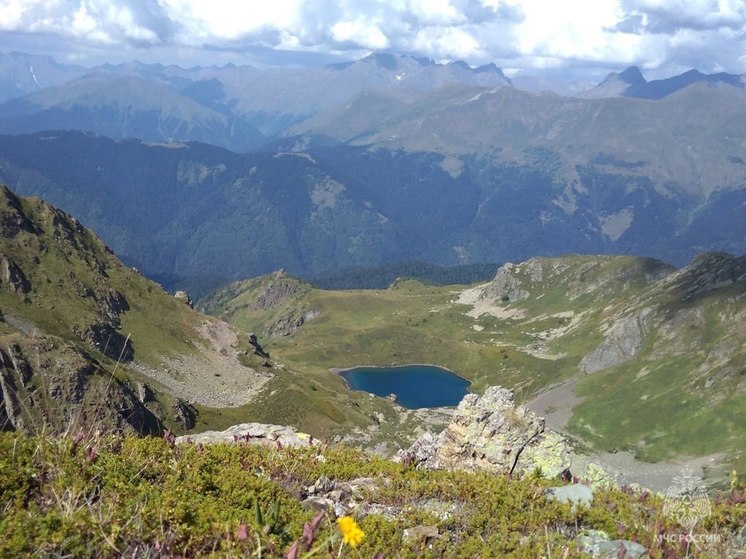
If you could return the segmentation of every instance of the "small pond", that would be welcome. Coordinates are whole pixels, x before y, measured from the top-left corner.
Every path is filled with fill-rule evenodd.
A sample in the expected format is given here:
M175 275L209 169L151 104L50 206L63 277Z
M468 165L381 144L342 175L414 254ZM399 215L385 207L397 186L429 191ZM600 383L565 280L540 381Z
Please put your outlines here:
M428 365L409 365L393 367L358 367L344 370L339 373L346 381L351 389L369 392L381 397L386 397L395 393L399 405L410 409L446 406L456 406L468 392L469 381L444 368Z

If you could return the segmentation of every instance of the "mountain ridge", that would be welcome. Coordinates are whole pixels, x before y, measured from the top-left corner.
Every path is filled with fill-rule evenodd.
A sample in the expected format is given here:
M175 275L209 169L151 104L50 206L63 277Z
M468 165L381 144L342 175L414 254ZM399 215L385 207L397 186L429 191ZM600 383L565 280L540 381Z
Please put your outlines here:
M723 72L708 74L703 73L696 69L691 69L680 74L662 79L647 81L638 66L632 66L619 73L613 72L594 88L584 93L587 97L629 97L653 100L659 100L684 89L694 84L706 84L710 86L725 85L740 89L746 88L746 74L742 75L730 74Z
M218 145L237 151L247 151L263 142L263 135L250 124L214 111L183 96L170 87L134 76L125 76L112 79L103 73L89 73L63 85L53 86L16 100L11 100L0 106L0 131L7 133L22 133L44 129L78 128L117 138L137 137L146 141L201 141Z

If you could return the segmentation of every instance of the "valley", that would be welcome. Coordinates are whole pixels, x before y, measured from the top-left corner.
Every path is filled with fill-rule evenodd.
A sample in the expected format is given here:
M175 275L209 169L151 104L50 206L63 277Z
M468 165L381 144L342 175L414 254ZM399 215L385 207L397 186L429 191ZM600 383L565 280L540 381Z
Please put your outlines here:
M231 285L203 300L200 307L247 331L258 332L267 339L267 346L291 367L305 372L317 382L342 391L342 383L328 371L362 364L384 366L432 362L457 372L472 382L471 390L478 392L493 384L513 388L521 402L537 402L537 412L548 413L554 427L568 432L593 448L613 452L626 450L646 462L723 453L744 468L740 451L745 437L742 406L744 347L744 259L714 253L702 256L678 271L658 261L628 257L574 256L530 261L501 267L492 281L481 285L436 287L403 278L385 290L355 291L321 291L281 273ZM305 389L292 406L314 402L313 390ZM558 398L546 397L561 392L557 387L570 387ZM567 404L560 417L556 407Z

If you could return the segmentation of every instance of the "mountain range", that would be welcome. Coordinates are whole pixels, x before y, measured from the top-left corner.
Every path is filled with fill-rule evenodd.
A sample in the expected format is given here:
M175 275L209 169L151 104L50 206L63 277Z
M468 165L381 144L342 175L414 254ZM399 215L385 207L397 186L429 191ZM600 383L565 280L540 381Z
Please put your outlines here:
M309 120L337 112L363 94L381 93L401 104L410 104L421 96L445 87L512 87L512 83L494 63L474 68L461 61L440 64L428 59L402 55L374 53L361 60L318 67L262 69L249 66L197 67L186 69L177 66L134 62L85 68L80 66L59 64L51 58L20 53L0 54L0 103L0 133L25 133L58 128L86 130L116 138L136 137L150 141L204 141L239 151L247 151L258 146L264 138L292 135L294 125L309 129ZM576 94L582 97L626 97L660 99L696 83L744 88L744 76L721 73L709 75L694 70L667 79L646 81L639 69L633 66L620 73L611 73L597 88Z
M363 91L374 89L393 89L404 99L412 100L422 93L449 84L493 86L511 84L494 64L473 68L462 62L438 64L428 59L376 53L359 61L316 68L263 70L247 66L199 67L188 69L157 64L132 63L115 65L108 64L88 69L75 66L56 65L52 59L13 52L0 58L0 100L7 100L0 108L0 132L20 133L51 129L70 129L87 130L117 138L135 137L155 141L204 141L239 151L246 151L257 146L263 137L279 134L286 128L347 101Z
M305 278L414 259L445 265L511 261L573 252L640 254L682 266L700 251L746 252L746 92L739 76L691 72L666 80L646 81L637 67L612 75L585 97L519 91L494 64L473 68L461 62L442 64L411 56L375 54L354 62L314 68L264 69L241 66L183 68L135 62L87 69L16 53L0 58L4 90L20 95L0 105L0 178L22 194L43 196L90 226L127 262L171 288L187 287L199 296L223 282L283 269ZM86 130L90 132L43 132L50 129Z
M585 96L594 97L613 97L620 96L654 100L661 99L693 84L700 83L706 84L711 86L726 85L742 89L746 86L746 75L739 75L722 72L713 74L705 74L695 69L690 70L679 75L664 79L647 81L638 67L632 66L619 73L611 73L605 80L589 91L585 92Z

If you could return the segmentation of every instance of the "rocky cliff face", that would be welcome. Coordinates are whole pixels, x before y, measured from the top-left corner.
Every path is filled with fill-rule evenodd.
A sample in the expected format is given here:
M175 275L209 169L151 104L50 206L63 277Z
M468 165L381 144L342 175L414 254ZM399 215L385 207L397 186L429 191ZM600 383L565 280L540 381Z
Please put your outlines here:
M523 406L516 406L513 393L509 390L497 386L488 388L481 397L474 394L467 395L459 405L448 427L436 437L428 433L419 438L410 449L400 454L399 459L427 468L478 470L521 475L539 470L547 477L554 477L570 467L570 446L562 436L546 428L544 420Z
M616 320L607 332L604 341L594 350L582 358L579 365L580 369L587 374L592 373L616 366L635 357L639 353L646 335L648 334L651 328L653 309L645 308L639 312Z

